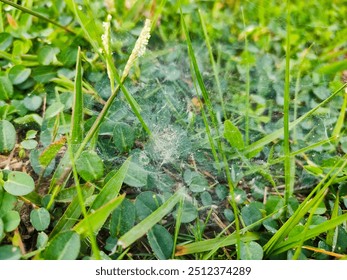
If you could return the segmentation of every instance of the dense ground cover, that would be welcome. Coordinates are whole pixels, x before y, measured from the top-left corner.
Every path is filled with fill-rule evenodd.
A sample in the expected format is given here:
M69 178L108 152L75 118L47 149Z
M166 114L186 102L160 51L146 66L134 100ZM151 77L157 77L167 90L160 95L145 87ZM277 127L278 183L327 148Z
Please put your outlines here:
M308 259L346 259L347 241L346 135L345 118L347 99L345 87L347 66L346 51L347 22L345 1L227 1L100 1L0 1L0 186L0 259Z

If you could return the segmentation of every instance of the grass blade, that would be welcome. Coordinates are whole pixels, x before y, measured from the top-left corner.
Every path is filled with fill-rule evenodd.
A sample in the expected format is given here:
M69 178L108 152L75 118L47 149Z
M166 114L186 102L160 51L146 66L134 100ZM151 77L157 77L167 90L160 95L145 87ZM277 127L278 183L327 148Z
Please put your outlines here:
M315 237L322 233L326 232L347 221L347 214L344 214L337 217L327 221L308 230L306 233L304 232L292 237L291 237L279 244L273 252L274 255L279 254L288 250L296 247L300 244L302 240L306 241L307 240Z
M57 234L60 232L71 229L73 226L78 220L81 215L82 212L77 195L76 195L62 216L59 220L57 224L56 224L49 237L51 239ZM83 186L85 187L82 187L83 196L84 200L91 196L92 195L94 191L94 187L87 186Z
M105 185L95 199L91 207L90 206L90 210L95 210L101 207L107 202L115 198L119 193L121 187L126 176L130 162L130 158L128 158L117 172Z
M292 169L294 173L296 170L291 168L293 162L290 155L290 143L289 124L290 86L290 59L291 55L290 44L290 0L287 0L286 8L287 12L286 33L286 57L285 74L284 97L284 105L283 109L284 113L283 122L284 138L283 142L284 154L284 169L285 185L284 202L286 206L289 199L293 192L294 181L292 183Z
M194 79L194 85L198 93L196 85L196 80L203 95L203 98L206 103L211 120L213 118L214 114L211 103L200 72L195 55L191 42L189 33L184 20L183 15L181 10L181 20L182 28L185 34L188 51L189 56L192 68L194 72L196 79ZM201 110L205 127L206 132L214 159L219 169L220 161L216 149L213 138L211 134L211 130L209 126L204 109L202 105L202 110ZM200 104L202 104L198 95L197 96L199 99ZM193 72L191 77L194 77Z
M123 200L125 196L124 194L113 199L87 216L76 225L73 229L84 238L89 234L89 226L91 226L92 231L96 234L101 228L104 224L111 212L120 205Z
M337 175L340 174L343 169L347 164L346 160L347 156L342 157L329 172L306 198L300 205L296 211L273 236L264 246L264 250L267 255L272 255L273 251L277 249L278 244L282 242L295 225L297 225L301 220L312 208L318 200L320 200Z
M257 150L258 150L263 147L267 144L283 136L283 129L281 128L267 135L259 140L250 145L245 149L242 151L246 154L248 154ZM328 103L340 93L347 85L347 83L345 83L326 99L320 103L315 107L297 119L290 123L289 124L289 130L290 130L301 122L307 118L312 115L321 107L322 107Z
M72 110L71 128L70 135L71 139L71 143L74 147L82 142L83 134L83 102L82 81L82 77L81 54L81 50L82 49L78 48L76 68L75 81L74 90L74 94Z
M212 48L206 26L204 18L201 12L201 10L199 10L199 16L204 35L205 39L205 41L209 54L210 60L212 67L215 79L220 100L224 118L227 119L227 116L224 101L220 80L219 79L217 66L214 58Z
M156 210L145 219L138 224L129 231L119 238L118 245L121 245L125 249L148 232L149 230L165 216L170 213L175 205L184 197L185 193L185 188L181 188L163 204ZM115 251L117 246L113 249L113 253Z
M176 247L176 251L175 256L180 256L208 251L223 247L237 244L238 237L237 237L236 233L234 233L226 237L221 237L213 239L196 242L190 244L178 246ZM260 239L258 235L254 233L248 232L240 237L240 241L247 242L256 240Z

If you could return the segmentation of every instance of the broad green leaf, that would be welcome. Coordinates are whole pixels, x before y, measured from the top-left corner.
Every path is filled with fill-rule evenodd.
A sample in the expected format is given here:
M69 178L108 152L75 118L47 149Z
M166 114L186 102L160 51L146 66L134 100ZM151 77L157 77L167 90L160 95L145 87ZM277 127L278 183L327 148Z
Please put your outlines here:
M1 120L0 123L0 153L7 153L11 151L14 147L16 143L16 131L14 127L9 121L5 120Z
M276 220L269 218L271 219L268 219L263 222L263 226L271 233L273 234L276 233L279 227L279 226Z
M316 215L320 215L324 214L327 210L327 209L325 205L324 201L322 201L317 208L315 208L314 214ZM310 210L309 213L312 213L312 210Z
M78 50L76 46L67 46L66 48L62 49L60 53L57 56L58 60L66 67L69 68L75 65L76 65L77 68L76 62L78 61Z
M47 109L45 113L45 119L49 119L54 117L56 116L63 111L65 105L59 102L54 102L54 103L50 105Z
M185 190L186 189L182 188L177 191L166 201L156 210L146 218L121 237L119 238L118 245L120 245L124 248L126 248L144 235L156 224L165 216L170 213L175 205L182 199L185 194ZM112 252L116 251L116 246Z
M345 229L345 227L340 225L336 228L335 233L334 239L336 240L334 246L335 249L336 247L336 252L343 253L346 251L347 247L347 233Z
M12 97L13 93L13 86L10 79L8 77L5 73L0 72L0 100L8 100Z
M60 190L58 194L55 198L56 203L57 202L66 203L70 203L74 199L77 194L77 188L75 187L70 187L68 188L67 188Z
M244 143L241 132L239 130L230 120L226 120L224 123L224 136L231 146L232 147L240 150L244 148Z
M186 170L184 174L184 179L187 184L192 192L202 192L208 189L209 185L208 186L208 182L204 176L199 173L194 171L192 173L190 170Z
M46 45L39 49L37 54L38 56L38 62L43 65L49 65L54 63L57 61L56 54L60 51L58 50L60 49L49 46Z
M57 71L56 67L52 66L38 66L40 67L35 67L32 72L32 76L34 79L36 81L40 83L47 83L57 75Z
M216 194L219 199L219 200L223 200L227 197L229 193L228 190L225 186L221 185L217 185L215 188L215 190Z
M39 175L43 172L43 177L46 177L51 174L55 167L55 159L52 160L49 165L45 168L41 165L39 161L39 157L42 152L42 149L32 149L29 155L30 163L35 173Z
M237 188L237 189L234 190L234 194L235 202L239 205L243 204L247 198L247 193L242 189Z
M252 224L262 219L262 214L258 207L253 203L250 204L245 206L241 209L241 215L244 222L247 226ZM258 226L254 228L252 229L255 230L256 230L260 227Z
M17 198L9 193L4 191L2 187L0 187L0 217L1 217L9 211L13 209L14 208L17 201Z
M37 231L42 231L48 228L48 227L50 223L50 215L48 211L44 208L38 208L40 209L35 209L31 211L30 216L30 221L31 223Z
M39 157L39 161L42 166L47 167L56 156L57 154L64 145L66 141L66 139L67 138L63 137L58 140L52 143L47 147L45 149L41 154Z
M313 88L313 92L318 99L323 100L324 100L329 97L330 93L330 92L329 88L328 88L324 86L318 86L320 87L315 87Z
M211 194L209 192L205 191L206 192L201 193L200 197L203 205L205 206L209 206L212 205L213 201Z
M36 136L38 131L34 130L28 130L26 133L26 139L34 139Z
M12 210L10 211L9 211L2 216L2 220L4 225L4 231L6 232L10 232L16 229L20 223L20 216L18 212L13 210Z
M110 224L110 233L112 237L117 237L124 234L128 231L134 226L135 222L135 208L134 204L127 199L124 199L120 207L116 208L112 213Z
M147 185L148 173L147 171L138 164L133 162L131 162L129 166L128 172L124 180L125 183L130 186L135 187L143 187Z
M257 243L253 241L252 241L245 243L246 242L241 242L240 254L241 260L262 260L263 258L263 250L261 246Z
M158 259L163 260L170 258L172 254L173 248L173 239L171 235L163 226L159 225L154 225L152 229L150 229L147 235L148 241L154 253Z
M104 172L104 168L103 163L99 156L98 156L96 152L92 151L84 151L76 161L76 168L79 175L86 181L93 181L97 180L101 178Z
M29 114L22 117L17 118L13 121L16 123L22 125L27 125L32 123L36 123L40 126L41 126L43 121L41 116L37 115L39 114Z
M31 111L35 111L39 109L41 107L42 103L42 97L37 95L32 95L30 96L26 96L23 101L24 101L23 103L25 107L26 108Z
M141 221L158 209L162 203L162 200L155 193L150 191L146 191L141 193L137 196L135 201L135 205L137 216Z
M17 247L10 245L3 245L1 246L0 247L0 260L19 260L21 257L21 255L19 247Z
M235 218L234 212L231 209L227 208L223 211L223 213L225 217L229 222L233 222Z
M48 238L47 234L43 232L39 232L37 237L36 246L37 249L45 248L48 242Z
M11 34L5 32L1 32L0 35L0 49L1 51L5 51L8 47L10 47L13 41L13 36L12 38Z
M34 181L31 176L25 173L17 171L13 171L9 173L8 178L4 185L4 189L9 193L16 196L21 196L26 195L33 191L35 186Z
M268 214L280 209L284 206L284 199L278 196L274 196L272 195L267 198L267 200L265 206L266 213ZM281 214L281 211L272 218L276 219L279 218L282 213Z
M90 227L92 231L97 234L106 221L108 217L111 213L115 209L121 204L125 196L126 195L122 195L115 198L105 204L90 214L78 223L74 228L74 229L83 239L87 236L89 232Z
M135 139L135 133L132 127L129 125L125 123L117 123L115 127L113 133L113 140L116 147L120 152L126 152L130 150L133 147Z
M8 74L9 78L11 81L13 85L21 84L22 83L27 80L31 73L31 69L26 67L22 65L15 65L15 66L11 68Z
M47 260L74 260L78 257L80 249L81 244L80 243L80 236L76 232L72 231L64 231L66 232L61 232L54 237L49 243L44 253L44 258Z
M42 203L42 197L36 192L34 191L30 193L24 196L23 196L26 200L32 202L30 203L37 205L35 206L40 206L42 205L41 201Z
M182 212L181 223L189 223L196 219L198 215L198 211L196 206L191 202L188 200L184 200L183 205L177 205L177 207L182 207ZM177 208L173 213L174 218L176 219L177 217L178 212L179 212Z
M97 196L94 201L90 209L95 210L99 208L106 203L111 200L118 196L120 190L128 170L130 162L130 158L129 157L123 164L117 172L108 181Z
M23 148L29 150L35 149L38 145L38 142L36 140L28 139L30 140L25 140L20 143Z

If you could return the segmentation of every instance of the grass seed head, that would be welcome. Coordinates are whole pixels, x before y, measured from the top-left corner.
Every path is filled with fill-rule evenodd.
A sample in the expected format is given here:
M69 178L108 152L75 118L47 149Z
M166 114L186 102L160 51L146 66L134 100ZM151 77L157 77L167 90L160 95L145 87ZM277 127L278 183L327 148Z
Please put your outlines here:
M128 74L136 59L144 54L149 40L150 36L151 21L148 19L146 19L145 24L137 40L130 56L125 67L123 72L122 79L124 79Z

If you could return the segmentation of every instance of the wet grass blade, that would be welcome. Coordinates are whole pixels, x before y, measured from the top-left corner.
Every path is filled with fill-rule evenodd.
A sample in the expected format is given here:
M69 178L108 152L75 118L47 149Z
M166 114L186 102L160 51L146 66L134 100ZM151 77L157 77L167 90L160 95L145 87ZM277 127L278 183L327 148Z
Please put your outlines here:
M338 217L339 213L339 204L340 200L339 191L337 191L337 192L334 204L333 210L331 215L331 219ZM336 244L334 244L334 241L335 229L332 229L328 231L326 238L326 243L331 246L334 251L336 246Z
M266 216L252 224L249 225L240 230L240 233L235 232L227 236L221 236L225 233L223 231L215 238L207 240L192 243L185 245L180 245L176 247L176 252L175 256L179 256L189 254L198 253L202 252L209 251L204 257L203 259L209 259L219 248L232 245L238 244L238 239L244 242L251 241L260 239L258 235L249 231L256 226L260 225L264 221L274 215L280 211L283 211L283 207Z
M227 116L224 102L223 93L221 88L221 84L219 79L217 66L214 57L212 48L206 26L204 18L200 10L199 11L199 16L204 35L205 41L205 43L207 47L212 67L215 80L216 81L217 89L219 96L223 113L224 119L227 119Z
M245 39L244 37L245 45L245 53L247 58L247 62L246 67L247 67L246 74L246 89L245 108L245 141L246 145L249 145L249 123L250 103L250 71L249 52L248 41L246 29L246 22L243 8L241 8L242 14L243 24L245 32Z
M344 99L343 102L338 119L335 125L334 129L332 133L332 136L335 136L337 140L338 140L341 134L342 128L344 127L345 113L347 105L347 91L344 95Z
M58 222L55 226L51 233L49 237L51 239L57 234L62 231L69 230L74 226L80 217L82 212L77 195L76 195L71 202ZM82 187L83 197L84 200L91 196L92 195L94 191L94 187L87 186L83 186L85 187Z
M339 160L329 172L312 191L300 205L296 211L293 214L282 226L272 237L264 246L264 251L268 256L272 255L274 251L278 249L280 245L287 236L294 226L300 223L302 218L304 217L325 194L327 190L334 180L341 172L347 164L347 156L344 156Z
M122 246L124 250L125 249L148 232L154 225L161 221L163 217L170 213L175 205L184 197L185 193L185 188L182 188L176 192L164 203L156 210L145 219L138 224L129 231L119 238L118 245ZM117 248L117 245L113 250L114 252Z
M301 242L301 239L305 241L313 238L323 233L335 228L339 225L347 221L347 214L344 214L337 217L322 223L322 224L316 226L306 232L304 232L289 238L276 246L276 249L274 249L273 254L276 255L289 250L296 247L300 246Z
M88 235L90 235L89 232L89 227L90 225L92 230L95 235L96 235L101 228L103 226L111 212L119 206L123 200L125 196L125 194L124 194L113 199L105 204L104 205L85 217L73 228L77 233L81 235L82 238L84 238Z
M284 202L287 206L288 201L291 196L293 192L294 183L292 179L295 177L290 173L295 172L295 168L292 168L292 163L294 163L290 155L290 135L289 131L290 97L290 68L291 46L290 37L291 33L290 18L290 0L287 0L286 8L287 12L286 31L286 48L285 79L284 92L283 123L283 132L284 138L283 142L284 154L284 173L285 181Z
M250 145L242 151L246 154L256 151L262 148L269 143L283 136L283 128L281 128L264 137ZM320 103L315 107L297 119L290 123L289 124L289 130L290 130L297 125L307 118L313 115L318 109L322 107L328 103L338 95L347 85L347 83L345 83L326 99Z
M226 237L221 237L213 239L196 242L190 244L178 246L176 247L176 251L175 256L183 256L183 255L199 253L217 249L223 247L229 246L237 244L238 238L235 232L232 234ZM240 237L240 241L247 242L256 240L260 239L258 235L254 233L248 232Z
M212 105L205 86L203 80L201 73L198 66L194 50L191 42L189 33L183 17L182 10L181 13L181 23L184 34L186 38L186 42L188 50L188 55L190 60L191 66L192 78L195 76L194 83L197 93L198 91L196 85L196 80L202 95L207 108L208 114L210 117L214 126L216 133L218 133L218 131L213 110ZM206 132L209 142L214 159L219 169L220 169L220 160L217 153L217 149L214 142L208 122L207 118L207 114L205 112L203 105L201 110L205 127ZM199 95L197 95L201 104L203 104L200 99ZM219 139L216 140L219 141Z
M113 199L118 195L122 185L127 173L129 165L130 165L130 158L128 158L123 164L117 172L105 185L100 192L96 197L91 207L90 206L90 210L95 210L99 208L109 201Z
M81 54L81 50L82 49L78 48L75 79L74 91L72 111L71 128L70 135L71 139L71 143L75 150L75 145L79 145L83 138L83 102L82 81L82 77Z

